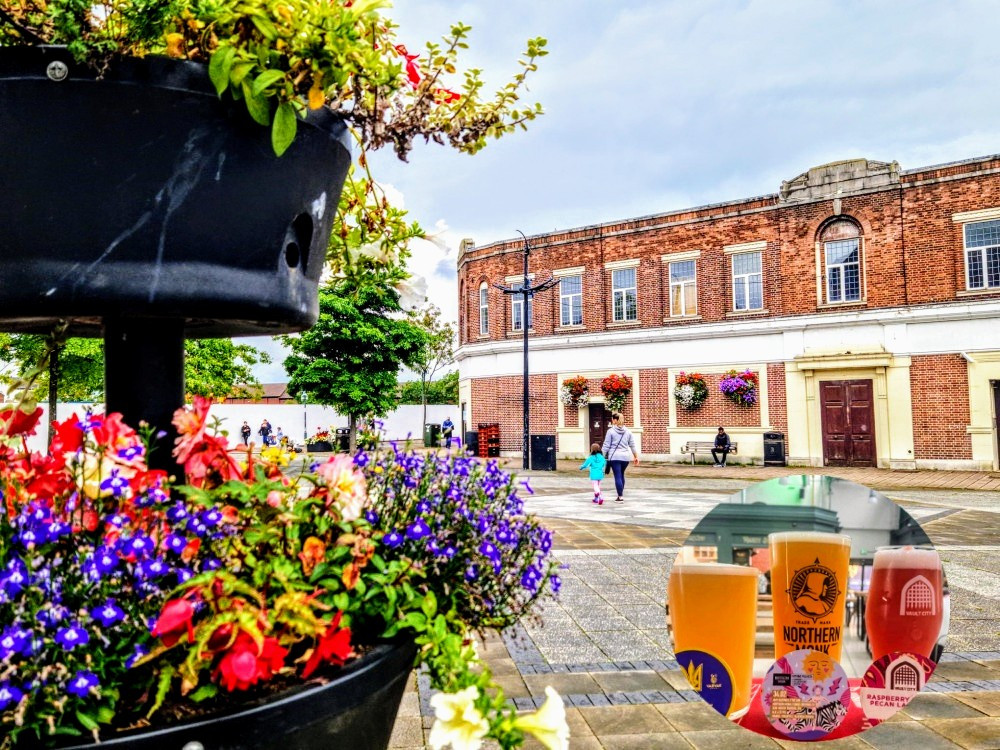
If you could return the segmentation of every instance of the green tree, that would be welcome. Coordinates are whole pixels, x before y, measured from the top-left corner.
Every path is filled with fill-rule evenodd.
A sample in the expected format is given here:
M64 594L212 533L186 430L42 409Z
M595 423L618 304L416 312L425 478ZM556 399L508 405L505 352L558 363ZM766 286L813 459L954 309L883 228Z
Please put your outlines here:
M235 344L231 339L193 339L185 341L185 386L187 394L220 397L236 394L254 395L258 383L252 372L253 365L272 361L267 353L246 344ZM61 401L98 401L103 399L104 381L104 357L103 340L94 338L70 338L58 347L56 360L55 397ZM47 337L26 334L10 335L2 334L0 338L0 358L10 365L4 376L9 382L33 368L45 352ZM31 398L42 400L50 390L50 372L46 370L35 380Z
M427 333L426 342L421 351L414 369L420 374L421 392L421 402L423 409L423 416L421 424L425 424L427 419L427 405L428 401L427 386L439 369L454 362L453 349L455 337L455 328L452 323L443 321L440 309L431 303L410 313L411 320Z
M404 382L400 384L400 404L443 404L458 405L458 382L459 376L458 371L453 371L434 381L423 382L418 380Z
M288 391L295 396L305 390L311 402L331 406L349 417L351 451L355 448L358 419L364 416L383 416L398 405L398 372L402 366L414 366L425 343L426 333L403 315L396 290L383 284L357 283L355 279L340 279L319 293L320 316L314 327L299 334L282 337L293 353L285 359L284 366L289 375Z

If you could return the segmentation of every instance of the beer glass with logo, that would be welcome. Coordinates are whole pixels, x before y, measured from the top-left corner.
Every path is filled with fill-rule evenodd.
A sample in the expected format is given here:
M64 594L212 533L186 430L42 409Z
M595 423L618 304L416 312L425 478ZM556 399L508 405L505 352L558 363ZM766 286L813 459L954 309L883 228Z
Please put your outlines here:
M838 534L804 531L775 532L769 535L775 652L775 660L794 650L809 649L821 651L840 661L844 620L845 600L850 554L850 537Z
M743 715L749 706L752 681L756 625L758 569L752 567L713 563L697 564L675 564L671 570L668 586L668 607L678 661L692 685L706 701L722 714L734 719Z
M931 547L904 546L900 547L880 547L875 553L867 605L865 621L874 660L895 651L919 654L929 658L937 641L942 621L942 570L938 553Z

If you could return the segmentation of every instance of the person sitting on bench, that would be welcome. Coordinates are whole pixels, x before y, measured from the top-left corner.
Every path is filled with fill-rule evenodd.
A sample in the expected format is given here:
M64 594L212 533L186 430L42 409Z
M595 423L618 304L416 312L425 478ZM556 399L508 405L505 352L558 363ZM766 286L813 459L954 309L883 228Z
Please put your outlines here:
M711 451L716 467L724 467L726 464L726 455L730 452L731 448L730 438L721 425L718 429L718 433L715 438L715 447ZM717 453L721 452L721 462Z

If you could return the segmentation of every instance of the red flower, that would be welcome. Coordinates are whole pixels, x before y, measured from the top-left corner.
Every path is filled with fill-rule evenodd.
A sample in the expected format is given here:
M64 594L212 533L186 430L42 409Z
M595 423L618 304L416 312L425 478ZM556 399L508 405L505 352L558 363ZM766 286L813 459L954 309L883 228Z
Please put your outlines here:
M211 400L201 396L195 396L191 406L178 409L173 416L172 423L178 430L179 436L175 441L176 445L173 454L179 463L185 463L190 455L203 442Z
M0 411L0 433L6 436L29 435L33 434L43 411L41 407L37 407L34 412L28 413L16 408L12 408Z
M51 453L75 452L81 448L83 443L84 432L79 424L79 418L75 412L67 419L62 422L53 422L55 432L51 448Z
M269 679L284 666L284 660L288 653L274 637L264 637L259 645L247 632L240 631L233 643L217 665L214 676L228 691L248 689L259 681Z
M152 631L152 636L161 638L165 646L169 647L177 643L183 634L187 632L189 643L194 641L194 633L192 622L194 608L190 601L183 599L175 599L166 603Z
M306 664L302 674L303 679L309 678L321 664L325 662L339 666L343 665L353 654L350 643L351 633L349 628L338 629L343 613L339 611L326 629L318 638L316 646Z
M406 69L409 81L414 88L420 83L421 78L419 70L414 62L418 57L418 55L410 55L405 45L400 44L395 46L395 51L406 59Z
M439 88L435 90L435 98L440 101L445 103L449 103L461 100L461 95L457 93L444 88Z

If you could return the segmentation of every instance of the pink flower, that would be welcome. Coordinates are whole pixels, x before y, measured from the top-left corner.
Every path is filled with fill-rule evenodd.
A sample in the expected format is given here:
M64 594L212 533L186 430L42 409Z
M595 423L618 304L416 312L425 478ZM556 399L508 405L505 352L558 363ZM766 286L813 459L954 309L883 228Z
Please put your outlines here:
M342 521L355 521L363 512L367 499L366 481L364 476L356 467L351 456L339 454L330 458L328 462L318 467L316 474L325 481L329 497L328 504L338 509Z

